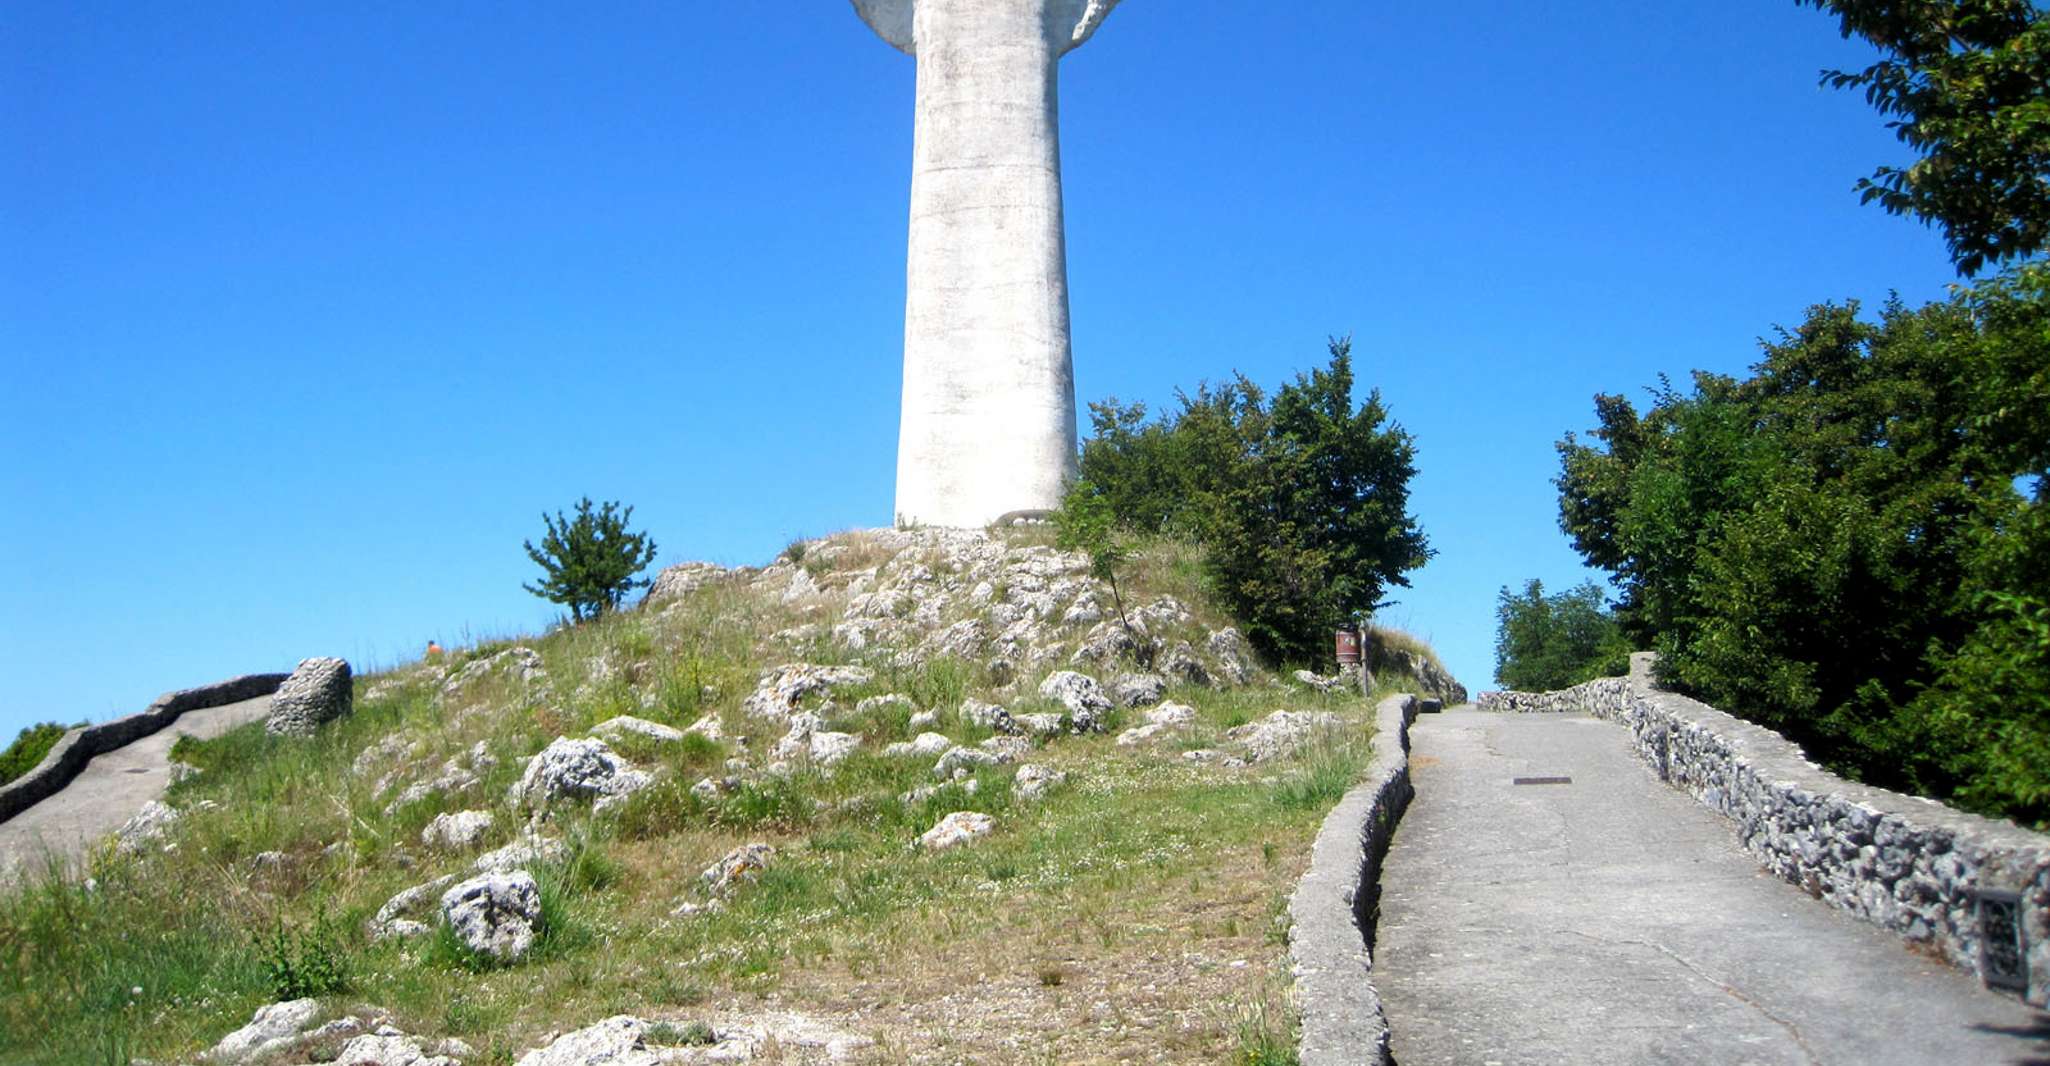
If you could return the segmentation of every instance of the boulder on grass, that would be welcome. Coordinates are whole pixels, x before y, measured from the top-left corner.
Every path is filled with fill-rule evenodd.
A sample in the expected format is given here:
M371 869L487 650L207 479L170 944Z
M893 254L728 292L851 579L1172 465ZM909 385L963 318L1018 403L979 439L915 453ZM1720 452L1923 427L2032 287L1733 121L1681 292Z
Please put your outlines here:
M309 736L322 724L348 714L352 708L352 672L347 662L338 658L323 657L303 660L273 696L266 724L267 732L280 735Z
M440 908L443 917L459 940L473 951L507 961L518 959L530 951L540 930L542 916L537 882L526 870L516 870L509 873L481 875L456 884L442 895Z

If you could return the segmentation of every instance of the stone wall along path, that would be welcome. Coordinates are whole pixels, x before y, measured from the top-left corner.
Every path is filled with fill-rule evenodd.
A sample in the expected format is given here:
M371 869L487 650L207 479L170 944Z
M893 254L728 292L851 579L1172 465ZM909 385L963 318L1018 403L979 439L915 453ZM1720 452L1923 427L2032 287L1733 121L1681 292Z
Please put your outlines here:
M47 854L66 863L76 862L94 842L115 831L167 788L171 781L169 751L179 736L212 737L249 722L264 720L271 707L271 691L283 675L270 675L275 678L260 696L222 705L185 710L159 730L93 757L67 785L0 824L0 888L12 884L20 875L37 869Z
M1421 718L1411 731L1413 798L1383 865L1374 975L1392 1032L1393 1058L1404 1066L1563 1063L1817 1064L2040 1063L2050 1056L2050 1017L1806 893L1767 871L1738 844L1730 822L1656 779L1633 754L1631 732L1587 715L1502 715L1456 710ZM1517 779L1570 779L1570 783L1516 783Z

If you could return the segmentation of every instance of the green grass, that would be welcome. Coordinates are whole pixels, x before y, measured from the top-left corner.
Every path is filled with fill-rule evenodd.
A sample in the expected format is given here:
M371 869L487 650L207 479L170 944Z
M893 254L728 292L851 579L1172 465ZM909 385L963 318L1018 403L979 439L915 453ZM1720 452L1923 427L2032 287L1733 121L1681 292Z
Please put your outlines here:
M770 635L824 616L732 583L705 587L655 612L618 614L527 640L548 670L539 688L496 673L443 697L444 678L512 644L500 639L359 681L356 712L304 740L270 737L257 725L173 749L204 772L173 787L175 850L91 857L92 890L53 874L0 897L0 1064L102 1062L122 1054L188 1059L286 990L326 988L340 1010L368 1001L411 1032L470 1040L483 1062L510 1062L539 1035L625 1012L663 1019L683 1034L702 1005L777 996L784 1006L952 995L1004 972L1056 999L1046 1010L1095 999L1262 1003L1253 1028L1228 1015L1156 1048L1136 1029L1120 1054L1209 1061L1292 1062L1292 1023L1267 982L1286 970L1284 905L1323 814L1356 779L1370 754L1367 701L1256 684L1226 691L1176 685L1168 696L1196 708L1195 725L1144 748L1119 748L1110 734L1059 739L1026 758L1069 773L1069 783L1035 804L1012 799L1010 767L987 769L914 803L899 797L934 782L930 759L883 759L882 746L912 737L909 706L854 710L860 697L894 692L941 713L940 731L971 745L989 734L953 720L961 699L993 695L984 665L944 657L872 667L875 682L836 694L828 726L863 734L868 742L831 773L747 774L739 788L707 799L691 789L738 755L761 767L779 730L740 711L762 668L786 661L846 662L847 652L819 643L794 653ZM570 845L563 861L536 869L544 914L536 950L513 965L474 956L444 933L414 942L369 940L363 925L392 894L468 863L422 846L419 831L440 811L479 807L497 815L485 848L509 843L526 816L505 799L523 757L619 713L684 726L709 713L748 741L619 739L616 750L659 780L605 816L568 809L547 830ZM1338 712L1360 730L1267 765L1231 773L1178 757L1278 708ZM1172 593L1199 615L1185 640L1228 622L1206 604L1197 559L1185 548L1161 544L1143 551L1130 582L1134 603ZM758 883L733 894L723 910L673 919L678 901L705 901L697 873L736 845L754 840L779 849ZM496 760L470 789L386 810L397 787L434 775L480 743ZM864 534L811 542L805 556L824 586L888 560ZM997 832L974 845L934 855L910 845L946 813L967 808L995 816ZM1194 950L1254 964L1161 977L1146 967ZM1036 695L1036 674L1000 700L1017 714L1052 709ZM1003 1058L965 1034L948 1054Z

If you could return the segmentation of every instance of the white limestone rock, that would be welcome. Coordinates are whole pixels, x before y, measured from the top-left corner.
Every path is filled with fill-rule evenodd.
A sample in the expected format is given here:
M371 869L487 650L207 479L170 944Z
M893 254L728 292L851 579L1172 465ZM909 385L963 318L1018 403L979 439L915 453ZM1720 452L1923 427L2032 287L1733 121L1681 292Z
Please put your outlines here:
M700 880L714 897L724 897L743 885L756 884L776 854L776 849L768 844L756 842L735 847L718 861L701 872Z
M1094 678L1072 671L1063 670L1048 676L1039 686L1041 696L1056 700L1067 708L1072 727L1077 732L1100 732L1103 728L1103 716L1112 709L1112 703Z
M988 835L994 831L995 821L990 815L978 812L960 811L948 814L918 839L919 847L936 852L972 842Z
M942 754L953 746L953 742L942 734L934 732L922 732L912 741L892 744L884 748L882 754L886 757L894 758L911 757L927 757Z
M401 891L390 898L367 924L367 932L373 941L391 938L410 938L432 932L427 924L409 916L423 913L435 895L457 880L457 875L451 874Z
M630 766L599 739L559 737L529 761L521 779L510 789L509 798L514 805L543 809L560 800L593 800L603 810L652 782L651 776Z
M1127 674L1118 678L1113 685L1113 695L1116 703L1124 707L1133 708L1158 704L1165 698L1167 684L1165 678L1154 674Z
M962 702L956 714L962 723L990 729L1000 734L1013 735L1019 733L1019 728L1009 711L1005 707L969 697Z
M1170 701L1145 712L1144 718L1148 723L1165 725L1171 727L1184 727L1194 723L1196 716L1194 708L1186 704Z
M863 738L853 733L826 731L814 733L810 739L809 756L814 765L825 767L835 766L857 750L863 742Z
M1024 734L1038 738L1046 738L1058 735L1066 731L1066 720L1063 715L1054 713L1037 713L1017 716L1014 720Z
M1032 741L1023 737L996 736L984 739L978 746L980 749L994 754L1003 762L1007 763L1029 755L1034 749Z
M1253 675L1253 656L1249 645L1235 627L1228 627L1211 633L1207 640L1207 649L1218 664L1221 675L1232 685L1243 685L1249 682Z
M857 666L824 666L796 663L782 665L764 672L755 691L743 702L744 710L753 715L780 719L802 710L804 701L813 697L830 695L836 689L869 684L873 679L873 671Z
M909 806L919 805L946 790L953 789L970 796L979 793L981 780L973 777L967 777L935 785L923 786L909 790L899 796L900 801Z
M641 604L643 608L680 597L720 581L730 573L728 569L708 562L694 561L673 565L662 570L653 581Z
M159 801L153 800L146 803L140 811L116 830L117 850L124 854L134 854L162 840L183 813Z
M240 1063L282 1050L294 1043L314 1022L320 1011L319 1002L311 997L269 1004L257 1010L249 1023L222 1038L204 1057L217 1063Z
M1215 684L1210 672L1197 655L1189 641L1178 641L1160 660L1158 665L1161 673L1172 680L1208 687Z
M541 657L534 649L521 645L515 645L487 657L470 662L447 680L442 686L441 695L444 700L453 699L471 684L487 676L502 672L523 684L527 684L544 679L546 674Z
M443 1055L433 1055L424 1050L417 1039L393 1030L359 1036L345 1044L338 1057L333 1060L333 1066L460 1066L457 1060Z
M617 738L620 734L631 734L662 742L680 742L686 737L685 732L674 727L629 715L621 715L609 719L590 730L594 735Z
M1295 681L1319 692L1330 693L1340 691L1347 687L1347 680L1341 676L1328 676L1320 675L1312 671L1299 669L1292 674Z
M655 1066L676 1060L649 1048L644 1041L650 1026L640 1018L620 1014L585 1028L561 1035L544 1047L529 1051L518 1060L515 1066Z
M1128 728L1118 735L1114 743L1121 747L1135 747L1150 742L1169 731L1170 727L1160 723L1148 723Z
M484 874L454 885L443 894L440 904L441 915L462 943L474 951L508 961L523 957L532 947L540 930L541 914L538 886L533 876L523 869L504 873Z
M518 869L564 861L568 854L568 846L561 839L530 834L480 856L472 863L472 869L479 873L507 873Z
M934 767L934 775L941 778L965 776L972 773L979 767L1002 765L1011 761L1009 757L997 752L956 745L943 754Z
M1226 738L1242 743L1248 760L1256 763L1294 752L1318 734L1337 732L1345 725L1337 715L1325 712L1297 712L1277 710L1264 719L1226 731Z
M900 709L908 713L914 711L914 704L909 696L897 692L882 695L866 697L856 703L855 711L859 715Z
M457 812L438 814L422 831L421 840L424 845L451 850L466 850L476 845L494 827L495 817L489 810L466 810Z
M1028 801L1038 800L1050 791L1065 783L1068 775L1039 764L1026 764L1020 766L1014 778L1013 791L1018 798Z

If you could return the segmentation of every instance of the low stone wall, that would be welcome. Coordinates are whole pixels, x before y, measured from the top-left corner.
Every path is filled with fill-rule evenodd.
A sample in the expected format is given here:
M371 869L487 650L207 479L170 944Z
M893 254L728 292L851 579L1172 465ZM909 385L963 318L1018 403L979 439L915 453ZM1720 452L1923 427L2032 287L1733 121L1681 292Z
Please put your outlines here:
M273 694L290 675L286 673L247 675L209 685L163 694L143 712L105 723L74 729L64 734L32 771L0 788L0 822L4 822L65 787L96 756L121 747L163 729L187 711L219 706Z
M1553 713L1584 712L1607 718L1616 718L1621 714L1630 697L1630 679L1619 677L1597 679L1569 689L1547 692L1488 691L1480 693L1474 701L1479 711L1505 713Z
M1649 674L1650 655L1633 656L1631 677L1603 679L1553 693L1482 693L1480 709L1514 712L1580 711L1629 727L1635 749L1655 774L1735 823L1739 839L1771 872L1852 914L1937 950L1952 964L1973 972L1988 984L2016 988L2032 1005L2050 1006L2050 837L1949 808L1941 803L1844 780L1818 767L1779 734L1682 696L1654 690ZM1982 941L1982 906L1989 912L1986 927L2009 934ZM2024 947L2017 953L2006 920L2018 921Z
M1325 820L1314 843L1310 865L1289 901L1290 955L1302 1025L1298 1053L1302 1066L1381 1066L1390 1062L1388 1025L1372 979L1372 935L1378 908L1380 867L1396 825L1413 795L1408 766L1409 730L1420 702L1414 695L1389 696L1377 705L1374 750L1364 782L1349 790Z

